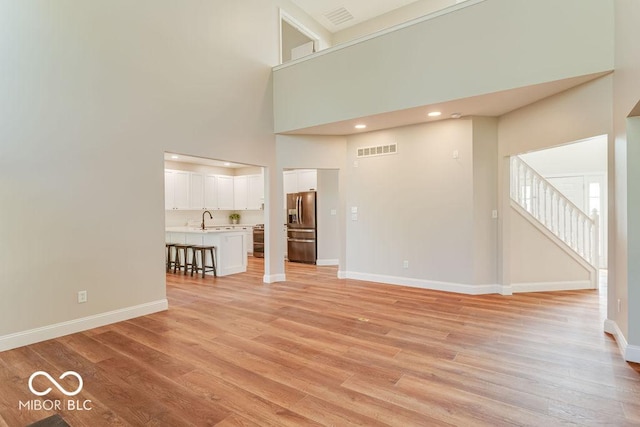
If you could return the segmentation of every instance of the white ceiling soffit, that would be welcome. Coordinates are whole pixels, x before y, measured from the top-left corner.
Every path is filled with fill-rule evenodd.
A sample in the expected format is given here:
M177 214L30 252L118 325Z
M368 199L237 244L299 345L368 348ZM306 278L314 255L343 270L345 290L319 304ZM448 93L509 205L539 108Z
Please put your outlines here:
M364 117L284 132L282 134L317 135L348 135L446 119L450 119L454 113L458 113L462 116L482 116L497 117L545 98L559 93L605 75L610 72L603 72L524 87L435 104L422 106ZM431 111L439 111L443 114L437 118L428 118L427 113ZM355 129L355 124L366 124L366 128L362 130Z
M302 9L314 19L326 28L329 32L335 32L363 22L396 9L407 5L413 3L418 0L379 0L375 1L369 0L292 0L292 2Z
M252 165L234 163L226 162L222 160L211 159L207 158L190 156L181 154L169 153L165 153L164 156L165 161L188 163L210 166L226 168L237 168L248 167Z

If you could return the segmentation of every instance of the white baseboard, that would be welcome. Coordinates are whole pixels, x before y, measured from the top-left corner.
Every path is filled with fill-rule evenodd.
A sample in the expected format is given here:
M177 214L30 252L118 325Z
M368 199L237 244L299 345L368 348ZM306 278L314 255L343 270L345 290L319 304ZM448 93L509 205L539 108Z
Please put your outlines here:
M583 280L581 281L573 281L551 282L514 283L510 285L513 293L534 292L565 291L568 290L572 290L595 289L594 284L589 280Z
M316 265L319 266L335 266L339 265L339 260L337 259L317 259L316 261Z
M263 283L274 283L279 282L286 281L286 276L283 272L283 274L263 275Z
M624 359L629 362L640 363L640 346L629 345L624 335L620 329L616 322L610 319L606 319L604 323L604 332L608 333L614 337L617 343L621 353Z
M337 273L337 278L340 279L345 279L347 278L346 273L347 272L341 271L339 270Z
M425 289L450 292L473 295L490 294L496 293L503 294L503 286L496 284L473 285L425 280L394 276L390 276L355 272L342 272L345 276L344 278L382 283L394 285L413 287Z
M164 299L152 302L81 318L33 329L3 336L0 336L0 351L4 351L43 341L99 327L118 322L166 310L168 309L168 303L167 299Z

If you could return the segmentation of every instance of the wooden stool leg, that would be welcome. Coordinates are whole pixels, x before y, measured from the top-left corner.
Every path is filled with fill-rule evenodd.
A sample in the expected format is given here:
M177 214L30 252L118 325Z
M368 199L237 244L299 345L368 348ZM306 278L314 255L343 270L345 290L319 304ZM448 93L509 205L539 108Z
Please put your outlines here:
M194 272L194 268L195 270L197 275L198 266L197 259L197 252L199 252L196 248L192 248L192 257L191 270L191 274L189 275L193 276Z
M174 266L173 271L174 275L176 273L178 265L180 264L180 249L177 247L175 247L175 255L173 263L174 262L173 266Z
M215 254L215 248L212 248L210 249L212 261L212 265L214 276L215 277L217 277L216 263ZM203 278L204 276L204 271L203 273Z
M189 251L188 248L185 248L184 251L184 274L187 275L189 266L188 259L188 255Z

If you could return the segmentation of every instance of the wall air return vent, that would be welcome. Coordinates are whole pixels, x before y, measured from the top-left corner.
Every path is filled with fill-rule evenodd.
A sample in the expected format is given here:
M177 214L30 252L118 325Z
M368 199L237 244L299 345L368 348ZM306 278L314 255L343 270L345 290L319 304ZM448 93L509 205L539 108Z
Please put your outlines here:
M339 8L325 13L324 17L335 26L339 26L339 25L354 19L353 15L344 7Z
M376 146L368 147L362 147L357 149L357 158L376 156L386 155L397 154L397 144L395 143L393 144Z

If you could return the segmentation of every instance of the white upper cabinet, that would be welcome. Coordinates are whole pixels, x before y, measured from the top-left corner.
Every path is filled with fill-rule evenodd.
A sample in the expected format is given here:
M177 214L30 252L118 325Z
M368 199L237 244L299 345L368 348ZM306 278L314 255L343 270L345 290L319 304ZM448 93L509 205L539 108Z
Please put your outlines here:
M190 173L186 171L174 170L167 170L165 172L165 209L169 210L182 209L190 209Z
M313 169L309 169L307 170L297 170L298 174L298 192L307 191L313 191L317 190L317 170Z
M204 203L205 209L209 210L218 209L217 184L217 176L212 174L206 174L204 178Z
M283 178L284 194L294 193L298 192L298 170L292 170L290 171L283 171ZM286 196L285 198L285 204L286 202Z
M217 209L222 210L234 210L234 176L217 175L217 193L218 205Z
M254 210L258 210L263 209L264 203L264 178L262 174L256 175L248 175L248 194L247 201L248 209Z
M165 209L170 210L258 210L262 209L264 201L264 179L262 174L233 176L207 173L165 169Z
M195 172L190 172L190 205L191 209L205 209L204 186L204 174Z
M317 188L317 170L313 169L300 169L296 170L284 171L283 176L284 193L286 194L307 191L315 191Z
M234 176L234 210L248 210L248 176Z
M234 210L258 210L262 209L264 201L264 180L263 175L259 174L254 175L234 176Z

